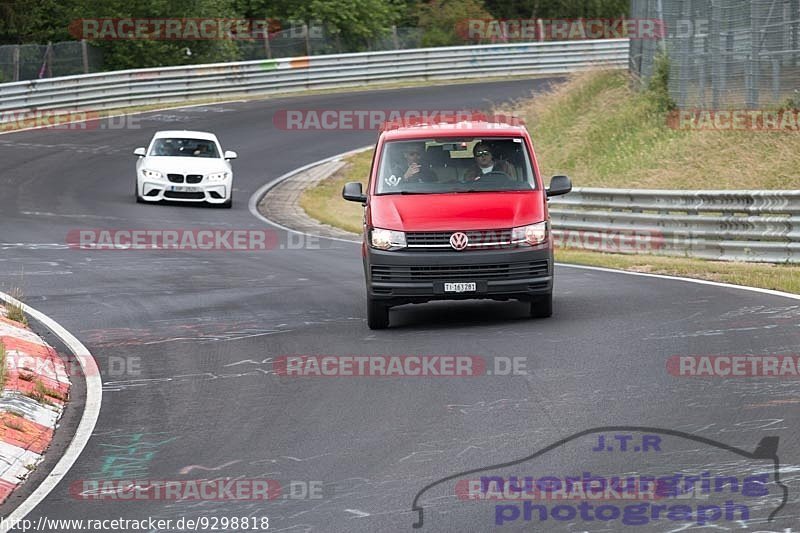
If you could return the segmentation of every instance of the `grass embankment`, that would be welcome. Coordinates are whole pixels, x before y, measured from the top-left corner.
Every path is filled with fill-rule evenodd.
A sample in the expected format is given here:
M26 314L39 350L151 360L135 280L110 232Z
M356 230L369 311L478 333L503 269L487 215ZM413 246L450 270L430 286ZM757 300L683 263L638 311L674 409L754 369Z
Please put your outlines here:
M800 189L800 140L796 133L727 131L677 131L667 127L665 111L656 94L630 90L626 74L619 72L593 72L576 76L550 93L515 103L515 112L524 118L533 136L543 175L568 174L576 187L676 189ZM562 262L688 277L800 293L800 266L709 261L686 258L601 253L570 249L556 250L556 259ZM301 205L313 218L350 231L361 232L362 207L341 198L341 188L347 181L361 181L365 187L372 155L368 151L351 157L348 165L329 179L302 194Z

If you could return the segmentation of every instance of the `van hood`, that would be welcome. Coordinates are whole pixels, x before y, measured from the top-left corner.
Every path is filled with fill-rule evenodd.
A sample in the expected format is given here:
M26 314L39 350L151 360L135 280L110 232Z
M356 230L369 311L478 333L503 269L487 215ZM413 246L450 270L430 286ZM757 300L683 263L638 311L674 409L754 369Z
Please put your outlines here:
M543 221L546 218L542 190L535 191L459 193L413 195L375 195L370 198L370 216L373 227L403 231L439 231L495 229L515 227Z

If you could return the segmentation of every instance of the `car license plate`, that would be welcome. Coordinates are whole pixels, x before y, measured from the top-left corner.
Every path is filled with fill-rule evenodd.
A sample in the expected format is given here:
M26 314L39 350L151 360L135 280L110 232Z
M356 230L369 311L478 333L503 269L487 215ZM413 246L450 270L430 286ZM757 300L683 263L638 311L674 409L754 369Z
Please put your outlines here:
M174 192L199 192L200 188L196 187L182 186L171 186L170 190Z
M458 283L444 283L444 292L453 292L457 293L468 292L476 292L476 282L460 282Z

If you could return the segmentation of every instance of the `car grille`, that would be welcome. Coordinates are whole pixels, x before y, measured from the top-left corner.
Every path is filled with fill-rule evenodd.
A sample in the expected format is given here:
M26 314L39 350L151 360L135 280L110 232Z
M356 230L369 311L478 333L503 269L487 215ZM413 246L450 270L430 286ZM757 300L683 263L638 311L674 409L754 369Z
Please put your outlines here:
M512 229L499 229L495 230L486 230L464 231L468 238L469 243L467 248L478 248L488 246L497 246L510 245L512 233ZM451 231L431 232L412 232L406 233L406 240L408 248L450 248L450 238L456 230Z
M462 279L467 280L503 280L526 279L534 277L546 276L548 272L548 260L540 261L497 264L454 265L414 266L384 265L371 265L372 282L419 282L441 280L449 281Z
M186 183L193 184L199 183L202 181L203 177L202 175L193 175L191 174L186 176Z
M184 176L181 174L167 174L167 177L170 182L175 183L184 183Z
M201 200L205 198L205 194L202 192L188 192L168 191L164 191L164 198L187 199L194 199Z

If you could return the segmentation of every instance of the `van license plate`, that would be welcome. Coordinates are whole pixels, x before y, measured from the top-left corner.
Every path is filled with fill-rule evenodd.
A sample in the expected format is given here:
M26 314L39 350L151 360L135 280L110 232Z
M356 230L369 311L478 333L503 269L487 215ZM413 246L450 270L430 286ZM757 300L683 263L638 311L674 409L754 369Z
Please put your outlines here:
M183 186L172 186L171 185L170 190L174 192L200 192L201 189L197 187Z
M444 292L453 292L457 293L468 292L476 292L476 282L462 282L460 283L444 283Z

